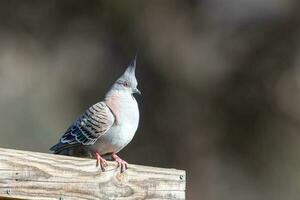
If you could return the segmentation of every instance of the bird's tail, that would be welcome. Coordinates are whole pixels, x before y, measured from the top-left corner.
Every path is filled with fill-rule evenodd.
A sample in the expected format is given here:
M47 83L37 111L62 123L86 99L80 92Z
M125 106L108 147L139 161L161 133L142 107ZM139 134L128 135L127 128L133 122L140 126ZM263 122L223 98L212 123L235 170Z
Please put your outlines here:
M84 157L91 157L93 156L89 154L91 153L86 149L81 147L81 144L77 143L75 144L71 144L63 143L59 142L50 148L50 151L53 151L54 154L67 155L71 156Z
M72 144L62 143L60 142L56 144L49 149L51 152L52 150L54 154L59 154L66 155L65 150L67 150L71 148L72 147L80 145L78 144Z
M52 150L54 154L59 154L59 152L63 149L61 143L60 142L56 144L49 149L51 152Z

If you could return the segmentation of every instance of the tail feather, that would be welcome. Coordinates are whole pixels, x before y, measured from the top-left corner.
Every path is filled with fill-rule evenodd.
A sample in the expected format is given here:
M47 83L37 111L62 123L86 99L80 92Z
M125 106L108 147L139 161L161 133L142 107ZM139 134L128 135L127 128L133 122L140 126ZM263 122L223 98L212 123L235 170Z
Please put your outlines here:
M53 151L54 154L57 154L59 151L61 145L59 144L61 143L58 143L54 145L48 150Z
M51 152L52 150L54 154L61 154L62 151L71 147L75 145L73 145L61 143L60 142L56 144L49 149Z
M50 148L50 151L53 151L54 154L66 155L70 156L83 157L93 158L93 154L92 153L88 148L84 148L81 144L77 143L78 144L73 144L63 143L59 142Z

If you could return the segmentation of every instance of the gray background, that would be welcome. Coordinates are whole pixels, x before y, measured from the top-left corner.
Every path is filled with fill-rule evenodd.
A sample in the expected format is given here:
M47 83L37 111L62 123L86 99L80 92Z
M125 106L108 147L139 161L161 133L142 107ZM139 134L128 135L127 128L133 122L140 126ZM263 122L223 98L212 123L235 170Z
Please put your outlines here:
M66 129L87 107L100 100L113 82L123 71L138 50L137 76L143 96L137 98L141 112L141 122L133 142L119 154L130 163L183 169L187 170L187 199L213 200L217 199L240 200L277 200L281 199L290 200L299 199L300 193L300 132L300 63L299 6L297 0L260 0L144 1L58 1L0 1L0 147L47 152L49 147L57 142L58 138Z

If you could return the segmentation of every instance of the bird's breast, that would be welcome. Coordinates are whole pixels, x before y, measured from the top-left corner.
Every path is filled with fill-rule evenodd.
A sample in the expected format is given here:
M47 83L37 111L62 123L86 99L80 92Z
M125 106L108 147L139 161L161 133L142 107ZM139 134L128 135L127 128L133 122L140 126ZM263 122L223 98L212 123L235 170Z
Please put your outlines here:
M113 152L118 152L128 144L132 139L138 127L139 119L139 112L138 105L134 97L129 95L127 96L115 96L107 103L110 108L115 116L115 123L103 136L98 139L98 149L102 154ZM114 105L111 108L110 105Z
M117 118L114 127L119 130L120 138L122 140L127 144L130 142L134 135L138 127L139 119L139 112L138 105L135 99L130 95L130 96L120 100L118 107L120 108L119 115L115 117Z

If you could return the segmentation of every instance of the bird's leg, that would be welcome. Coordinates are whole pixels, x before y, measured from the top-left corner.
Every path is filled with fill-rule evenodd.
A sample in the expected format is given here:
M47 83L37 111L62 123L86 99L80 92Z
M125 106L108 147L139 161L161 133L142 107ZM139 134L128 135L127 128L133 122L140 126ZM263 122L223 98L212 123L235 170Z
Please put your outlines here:
M113 152L112 157L118 164L118 167L121 167L121 173L122 173L128 169L128 163L122 159L117 155L114 153Z
M100 164L102 171L105 171L105 167L109 166L108 165L107 162L104 158L103 159L97 151L96 154L95 152L97 162L96 163L97 168Z

